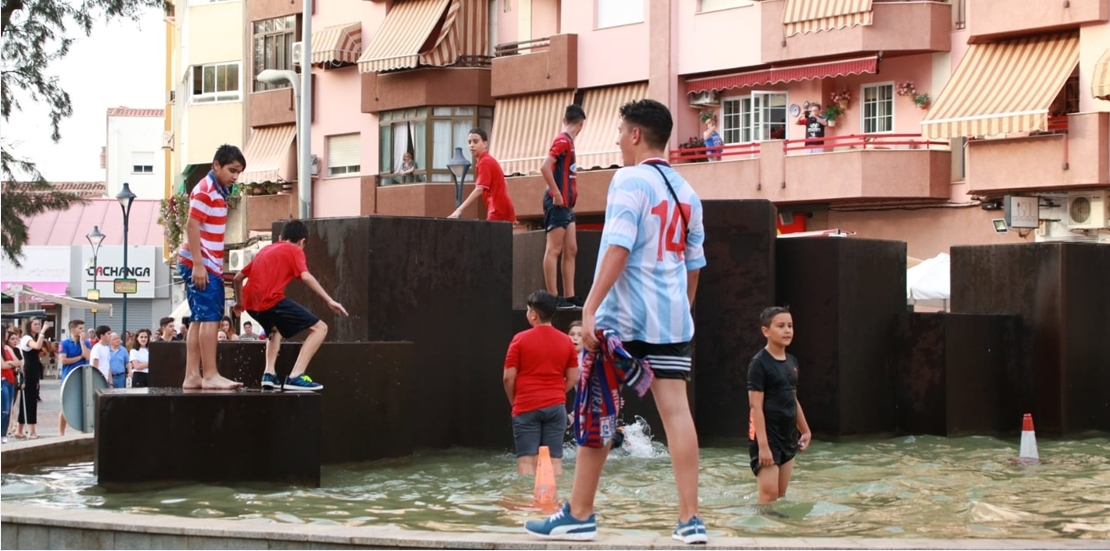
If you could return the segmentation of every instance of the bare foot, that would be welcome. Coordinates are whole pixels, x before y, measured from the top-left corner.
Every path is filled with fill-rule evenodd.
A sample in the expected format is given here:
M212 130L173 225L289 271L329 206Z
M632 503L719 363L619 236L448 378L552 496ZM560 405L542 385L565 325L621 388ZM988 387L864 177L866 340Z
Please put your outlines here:
M201 377L197 376L187 376L184 381L182 387L184 389L199 389L204 388Z
M216 375L212 377L203 379L201 384L203 389L210 390L234 390L244 385L242 383L230 380L220 375Z

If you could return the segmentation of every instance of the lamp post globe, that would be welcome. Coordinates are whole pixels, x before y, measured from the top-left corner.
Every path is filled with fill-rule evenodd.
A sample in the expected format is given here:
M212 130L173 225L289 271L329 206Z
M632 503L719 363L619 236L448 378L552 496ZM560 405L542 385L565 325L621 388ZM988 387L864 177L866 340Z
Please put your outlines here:
M456 207L461 206L463 199L463 187L467 173L472 165L468 159L463 155L461 147L456 147L454 155L446 164L451 173L454 180L456 195Z

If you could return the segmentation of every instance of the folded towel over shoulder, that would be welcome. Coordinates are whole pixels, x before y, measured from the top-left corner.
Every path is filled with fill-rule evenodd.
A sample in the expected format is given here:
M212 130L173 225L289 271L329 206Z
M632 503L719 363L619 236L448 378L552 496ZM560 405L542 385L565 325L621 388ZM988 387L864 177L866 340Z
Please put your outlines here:
M623 385L633 389L640 398L650 389L654 376L652 370L645 360L633 358L624 348L618 334L611 329L599 328L596 333L601 346L597 354L584 349L580 361L581 370L575 400L574 430L578 446L600 448L608 446L616 434L620 407L620 386Z

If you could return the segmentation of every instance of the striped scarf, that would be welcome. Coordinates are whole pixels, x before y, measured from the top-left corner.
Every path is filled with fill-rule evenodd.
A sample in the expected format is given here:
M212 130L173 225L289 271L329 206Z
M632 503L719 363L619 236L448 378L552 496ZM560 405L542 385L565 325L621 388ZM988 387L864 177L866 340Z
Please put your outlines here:
M585 349L580 360L581 368L575 399L575 414L574 425L575 437L578 445L593 448L607 447L615 436L620 407L620 384L632 388L640 398L650 389L654 376L646 360L633 358L624 348L618 334L610 329L598 329L596 333L601 348L596 354Z

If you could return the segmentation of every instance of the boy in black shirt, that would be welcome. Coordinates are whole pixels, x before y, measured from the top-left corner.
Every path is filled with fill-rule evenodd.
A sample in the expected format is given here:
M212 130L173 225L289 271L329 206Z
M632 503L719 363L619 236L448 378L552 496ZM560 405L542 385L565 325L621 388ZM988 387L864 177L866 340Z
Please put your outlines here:
M788 309L780 307L769 307L761 313L762 334L767 338L767 346L754 356L748 368L748 385L750 409L749 432L751 467L756 476L759 493L759 504L769 503L785 496L792 472L794 456L808 447L811 437L810 431L796 394L798 371L797 359L786 352L786 347L791 343L793 335L792 317Z

